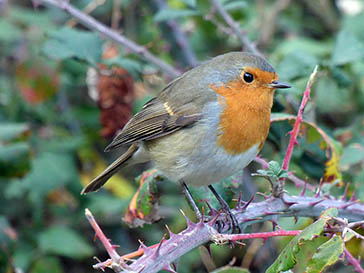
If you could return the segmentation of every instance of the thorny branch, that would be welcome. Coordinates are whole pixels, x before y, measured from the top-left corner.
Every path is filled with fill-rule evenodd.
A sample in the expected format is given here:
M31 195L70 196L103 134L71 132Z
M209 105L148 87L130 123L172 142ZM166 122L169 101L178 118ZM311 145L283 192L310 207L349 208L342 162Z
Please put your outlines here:
M85 26L91 29L99 32L108 38L125 47L130 50L130 51L139 55L149 62L160 68L161 70L172 78L178 77L181 73L181 72L165 62L154 55L143 46L140 45L122 35L103 24L92 17L83 12L72 5L68 1L62 0L32 0L39 3L52 6L60 9L74 17L78 21Z
M212 209L202 222L193 223L186 216L187 228L181 232L177 234L172 233L168 227L169 239L163 239L160 243L151 247L146 247L141 241L141 246L137 253L142 256L128 264L126 257L132 258L131 255L121 257L113 255L110 259L104 262L97 263L94 268L101 269L108 267L112 267L115 272L139 272L148 273L157 272L163 269L171 272L175 272L173 262L186 253L198 246L210 241L221 244L231 240L239 242L242 240L252 238L267 238L275 236L284 236L297 235L300 231L291 231L279 230L266 233L244 234L224 234L230 230L228 218L224 213L220 213ZM239 201L236 207L232 211L243 229L254 223L266 221L271 221L276 225L276 217L318 217L322 211L328 208L337 208L339 213L339 217L348 219L348 221L360 221L354 225L347 224L348 227L354 227L361 224L364 216L364 205L355 200L339 200L322 197L292 196L284 195L285 203L279 198L270 197L263 201L257 202L245 202ZM96 236L99 238L106 237L102 240L106 249L114 250L112 246L105 235L101 235L99 230L95 228ZM118 268L114 265L117 260L121 261ZM217 233L217 223L222 229Z

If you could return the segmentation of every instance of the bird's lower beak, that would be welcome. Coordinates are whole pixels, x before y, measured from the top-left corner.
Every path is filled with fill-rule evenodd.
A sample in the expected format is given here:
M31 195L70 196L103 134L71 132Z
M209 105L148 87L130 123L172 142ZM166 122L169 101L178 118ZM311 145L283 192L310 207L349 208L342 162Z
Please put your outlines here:
M272 88L286 89L284 88L290 88L292 87L288 84L277 81L274 81L268 85Z

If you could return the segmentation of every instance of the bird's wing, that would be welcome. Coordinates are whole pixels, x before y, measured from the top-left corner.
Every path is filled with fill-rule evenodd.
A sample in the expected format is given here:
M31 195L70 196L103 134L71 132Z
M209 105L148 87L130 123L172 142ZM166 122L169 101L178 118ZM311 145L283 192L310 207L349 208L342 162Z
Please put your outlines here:
M109 151L123 145L127 145L141 141L154 139L171 133L195 122L201 118L201 114L187 105L175 110L170 107L167 102L162 102L159 98L155 98L145 104L142 110L138 113L127 123L123 129L106 148L105 151Z

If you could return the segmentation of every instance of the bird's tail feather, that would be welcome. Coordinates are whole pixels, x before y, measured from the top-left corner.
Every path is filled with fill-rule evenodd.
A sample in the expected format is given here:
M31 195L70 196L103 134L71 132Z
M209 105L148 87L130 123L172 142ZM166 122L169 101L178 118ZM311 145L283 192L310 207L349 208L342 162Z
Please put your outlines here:
M123 167L124 167L125 162L129 160L138 149L138 145L132 144L129 149L122 155L110 165L99 175L95 178L87 185L85 186L81 192L81 194L86 194L90 192L98 191L111 177Z

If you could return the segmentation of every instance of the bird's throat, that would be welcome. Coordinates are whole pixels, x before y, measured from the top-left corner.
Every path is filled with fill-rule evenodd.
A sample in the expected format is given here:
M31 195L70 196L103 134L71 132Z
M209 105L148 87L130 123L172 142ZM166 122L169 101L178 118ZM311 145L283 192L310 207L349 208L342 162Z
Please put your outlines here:
M219 127L217 139L217 145L221 147L228 153L233 155L242 154L255 145L259 145L259 150L263 146L269 131L270 123L270 116L273 99L273 91L266 88L246 88L239 80L222 86L210 86L219 95L219 102L223 107L223 111L220 115Z

